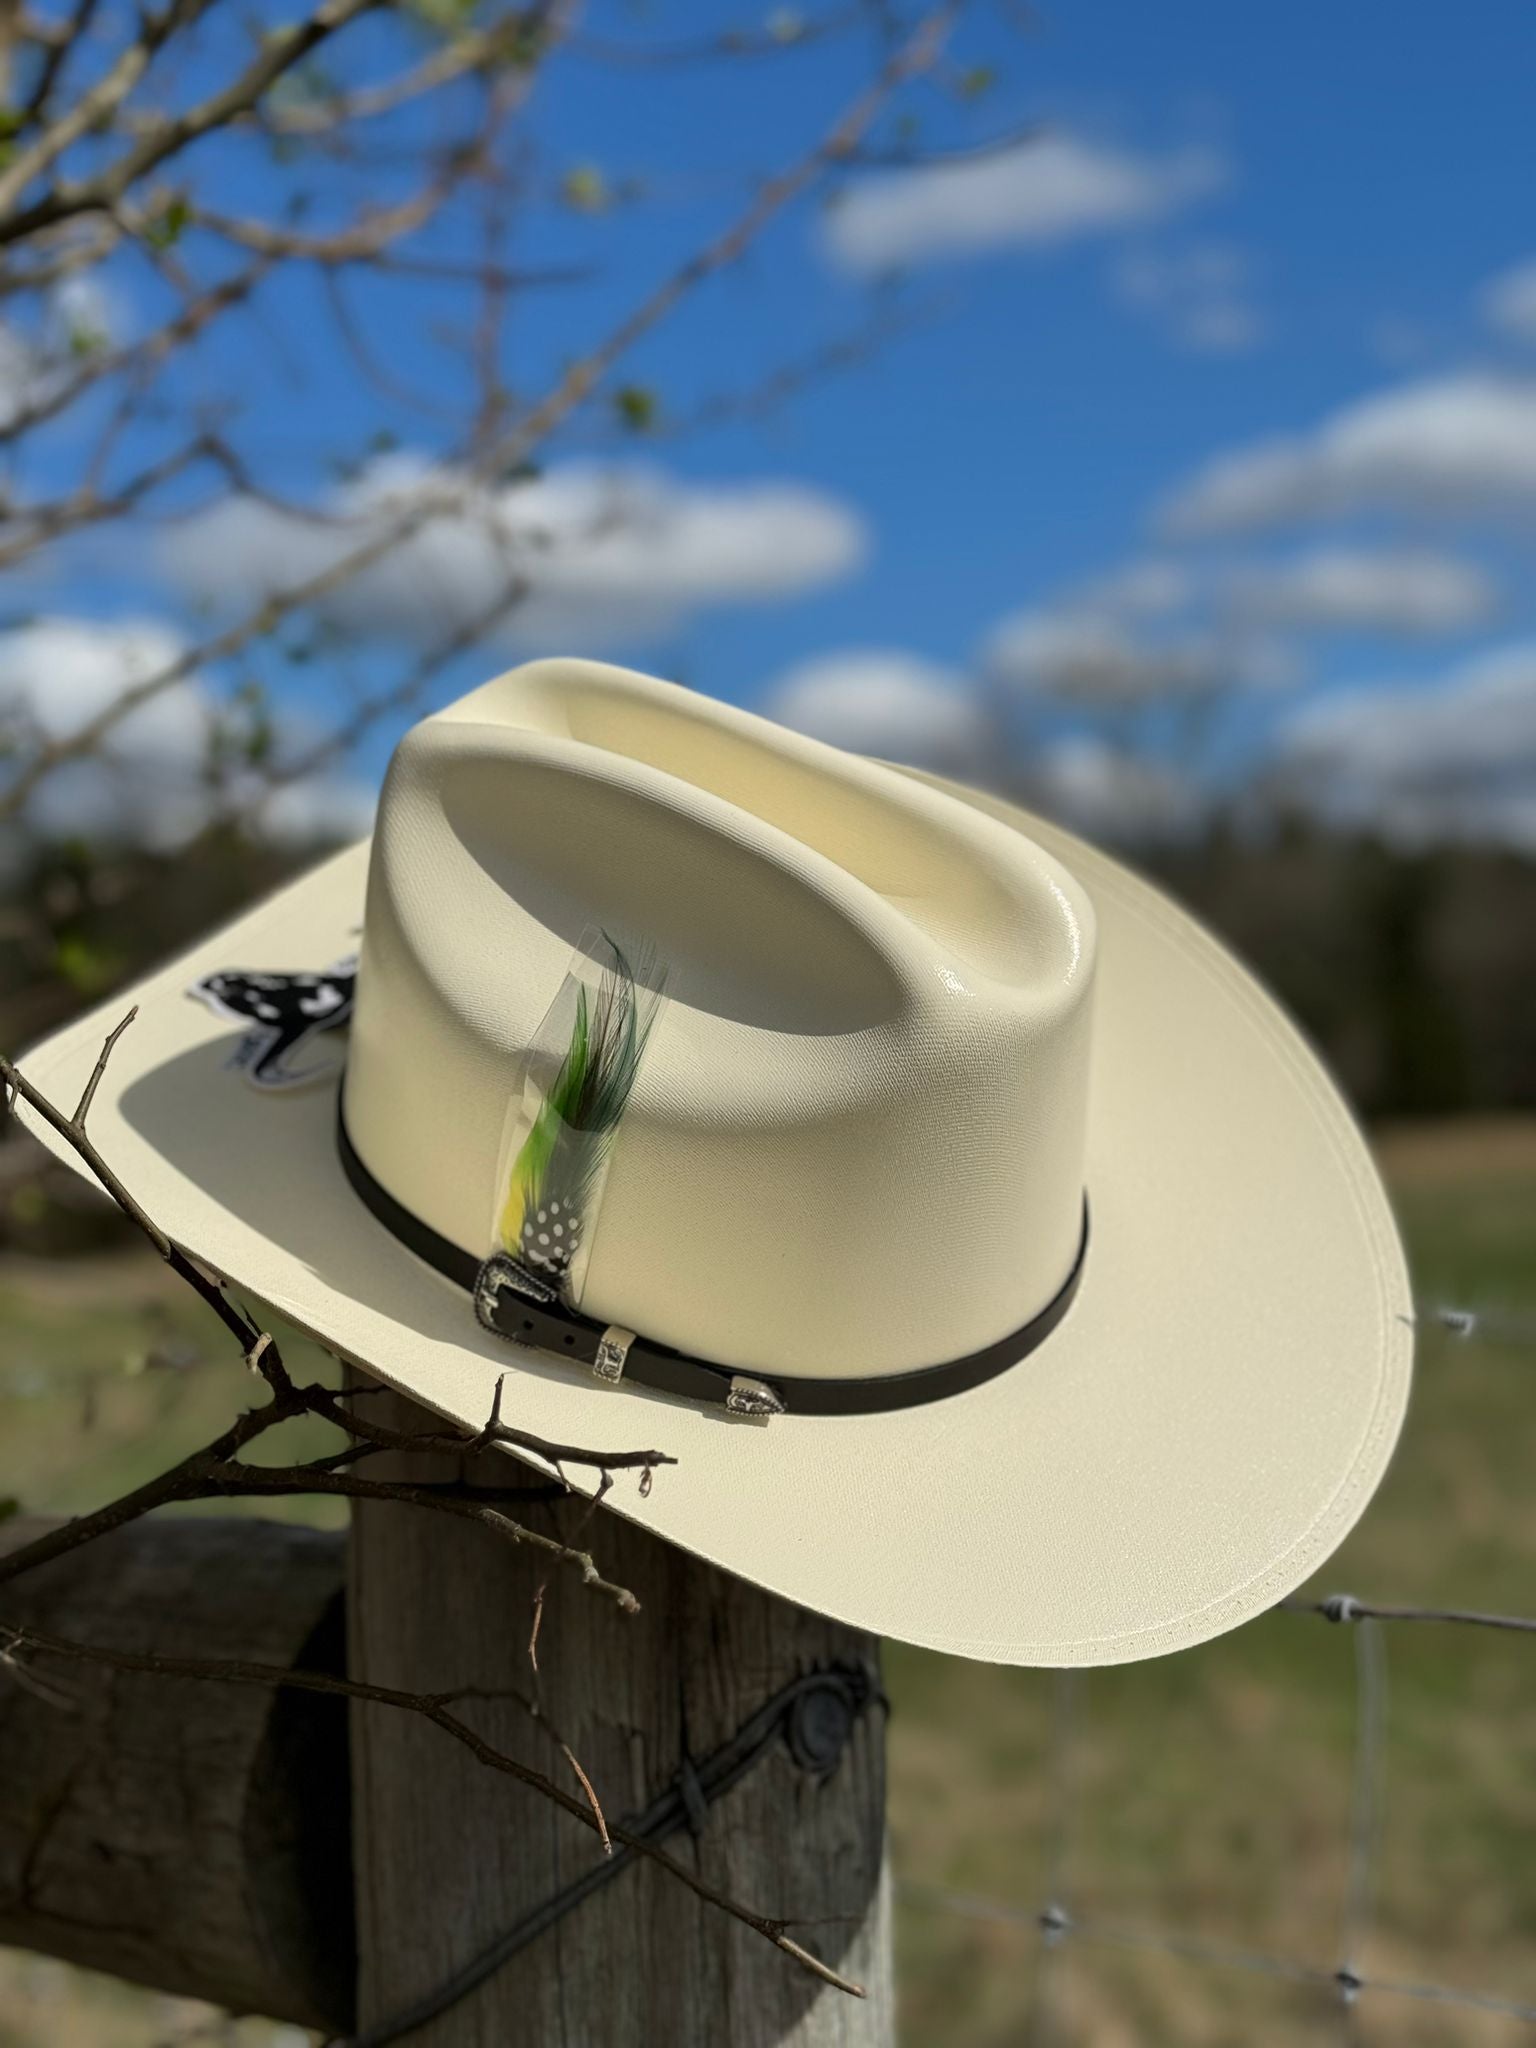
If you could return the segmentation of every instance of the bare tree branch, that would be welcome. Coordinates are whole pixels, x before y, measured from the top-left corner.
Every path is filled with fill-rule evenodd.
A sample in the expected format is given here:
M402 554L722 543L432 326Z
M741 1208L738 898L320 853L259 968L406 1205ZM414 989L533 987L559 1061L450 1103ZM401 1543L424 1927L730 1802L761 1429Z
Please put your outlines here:
M262 258L203 292L157 330L124 347L96 352L73 378L55 380L41 394L0 422L0 444L14 442L34 428L66 411L94 386L119 373L148 371L168 359L178 348L197 337L224 312L246 300L271 267L270 259Z
M35 125L49 102L71 52L83 43L99 5L99 0L77 0L68 21L56 25L54 32L47 40L46 53L21 112L21 125L24 129Z
M0 266L0 296L13 296L46 291L71 276L95 267L119 244L124 231L118 221L96 223L91 231L78 233L71 239L64 239L57 252L33 264Z
M379 117L485 66L515 61L529 66L542 45L542 29L520 8L503 16L483 28L458 35L398 78L345 93L337 93L302 105L261 110L262 123L275 133L309 135Z
M138 36L124 48L108 71L64 114L45 128L30 148L20 152L0 178L0 242L17 239L49 223L49 217L6 216L27 188L83 137L103 128L144 76L158 52L174 34L190 25L206 8L210 0L173 0L158 14L142 15Z
M896 89L938 60L961 0L945 0L919 23L822 139L788 168L767 181L737 220L659 283L600 343L573 362L540 401L478 455L468 471L471 478L497 476L522 463L602 382L617 364L698 286L737 260L771 221L827 170L847 160ZM383 523L376 534L314 576L272 594L251 612L131 687L75 731L39 748L0 796L0 821L20 815L40 782L65 763L92 753L124 717L203 667L227 657L268 633L289 614L328 596L442 516L442 507L427 497Z
M112 210L141 178L211 131L226 126L253 107L274 83L333 35L384 0L325 0L305 21L270 32L257 55L238 77L194 106L161 118L108 168L92 176L61 185L24 208L6 214L20 194L82 134L97 126L137 83L154 52L183 17L200 12L208 0L175 0L164 16L157 18L154 40L147 31L126 53L105 81L40 138L0 180L0 243L17 240L79 214Z
M270 260L292 258L330 265L369 262L429 222L457 187L465 171L478 160L479 143L450 152L445 165L418 194L391 207L365 213L349 225L326 234L311 235L253 220L243 220L199 209L191 215L196 224Z
M68 497L47 504L21 506L11 515L17 530L14 537L0 541L0 572L10 568L44 545L76 531L123 517L161 486L208 457L211 443L201 437L148 465L111 493L104 494L89 480Z

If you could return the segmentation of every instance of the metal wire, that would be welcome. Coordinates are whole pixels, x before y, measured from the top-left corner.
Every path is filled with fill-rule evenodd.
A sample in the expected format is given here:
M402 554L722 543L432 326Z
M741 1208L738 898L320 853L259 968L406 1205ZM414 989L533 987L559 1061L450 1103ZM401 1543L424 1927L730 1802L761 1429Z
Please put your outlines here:
M1152 1952L1204 1966L1261 1975L1337 1993L1340 1989L1337 1971L1292 1958L1154 1926L1087 1917L1074 1917L1054 1934L1057 1943L1069 1936L1074 1942ZM1536 2025L1536 2006L1479 1990L1351 1974L1352 2002L1365 1993L1468 2008ZM901 1897L912 1905L985 1922L1038 1930L1041 1916L1022 1908L921 1883L902 1881L898 1887Z
M1275 1610L1355 1626L1356 1729L1348 1872L1340 1928L1339 1962L1332 1968L1179 1930L1099 1918L1067 1907L1067 1859L1074 1829L1071 1718L1081 1694L1082 1673L1056 1673L1051 1751L1052 1779L1044 1903L1037 1911L920 1882L901 1880L900 1895L916 1907L1004 1925L1035 1928L1043 1944L1023 2035L1030 2048L1047 2048L1052 2020L1048 1973L1067 1941L1149 1951L1201 1966L1260 1974L1329 1991L1337 1998L1346 2041L1354 2038L1355 2011L1366 1994L1472 2009L1536 2026L1536 2005L1489 1990L1375 1977L1360 1966L1371 1925L1380 1845L1387 1696L1387 1659L1383 1623L1436 1623L1536 1633L1536 1619L1471 1610L1386 1606L1339 1593L1320 1601L1285 1601Z
M1362 1602L1347 1594L1336 1594L1319 1601L1289 1599L1278 1603L1277 1611L1319 1615L1333 1622L1369 1621L1443 1623L1536 1634L1536 1617L1518 1616L1481 1610Z
M1073 1904L1070 1863L1076 1828L1075 1721L1082 1708L1083 1673L1070 1671L1054 1673L1043 1903L1037 1910L910 1880L899 1881L900 1896L916 1908L1036 1931L1042 1945L1026 2015L1024 2038L1029 2048L1052 2048L1055 2037L1054 1975L1067 1942L1153 1952L1199 1967L1247 1972L1315 1988L1335 1999L1344 2042L1353 2042L1363 1999L1398 1999L1477 2011L1536 2027L1536 2005L1490 1990L1372 1976L1362 1965L1374 1917L1385 1783L1384 1766L1388 1699L1387 1626L1433 1624L1536 1635L1536 1617L1467 1608L1377 1602L1341 1592L1318 1599L1294 1598L1279 1602L1276 1611L1354 1628L1355 1745L1349 1819L1349 1858L1339 1928L1338 1960L1334 1967L1227 1943L1201 1934L1097 1917ZM1536 1318L1437 1306L1420 1308L1419 1322L1436 1324L1457 1340L1536 1347Z
M1042 1939L1026 2013L1024 2040L1027 2048L1048 2048L1055 2034L1057 1957L1071 1924L1066 1902L1077 1810L1075 1779L1075 1741L1081 1673L1064 1668L1053 1673L1048 1782L1051 1807L1047 1828L1044 1904L1033 1919Z

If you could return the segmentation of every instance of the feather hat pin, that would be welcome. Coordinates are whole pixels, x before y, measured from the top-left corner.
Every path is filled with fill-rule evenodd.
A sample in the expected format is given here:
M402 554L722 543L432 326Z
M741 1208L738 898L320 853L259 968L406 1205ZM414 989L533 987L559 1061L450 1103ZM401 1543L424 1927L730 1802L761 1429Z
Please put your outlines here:
M596 1208L614 1136L625 1111L660 1001L665 975L649 957L635 961L606 933L582 951L606 955L595 988L574 975L575 1011L568 1042L556 1074L513 1158L497 1215L496 1246L564 1292L570 1285L571 1271Z

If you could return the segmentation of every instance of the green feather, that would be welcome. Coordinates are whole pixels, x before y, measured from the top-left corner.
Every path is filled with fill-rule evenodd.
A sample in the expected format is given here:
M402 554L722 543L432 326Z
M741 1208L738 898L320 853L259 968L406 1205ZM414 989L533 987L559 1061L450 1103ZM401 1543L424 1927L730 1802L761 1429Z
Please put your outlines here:
M643 1018L634 968L622 949L604 933L612 958L592 994L580 983L571 1038L557 1075L513 1164L497 1230L502 1246L515 1253L520 1247L524 1220L536 1209L558 1199L567 1213L584 1220L619 1122L626 1108L655 1013L661 981L653 972L646 971L646 1009Z

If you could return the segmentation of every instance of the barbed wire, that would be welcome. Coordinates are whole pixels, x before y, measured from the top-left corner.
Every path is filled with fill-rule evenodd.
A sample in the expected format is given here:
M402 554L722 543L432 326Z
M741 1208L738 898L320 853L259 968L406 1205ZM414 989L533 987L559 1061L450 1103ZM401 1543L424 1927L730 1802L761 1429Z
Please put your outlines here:
M1086 1672L1075 1669L1054 1672L1046 1763L1047 1791L1042 1902L1033 1909L912 1879L898 1879L898 1896L914 1907L1002 1926L1033 1930L1041 1943L1022 2032L1027 2048L1054 2048L1059 2039L1056 1985L1060 1957L1069 1942L1153 1953L1197 1966L1256 1974L1313 1989L1333 1999L1344 2044L1356 2041L1356 2014L1365 1996L1461 2008L1536 2027L1536 2004L1492 1990L1378 1976L1361 1967L1374 1920L1385 1793L1384 1765L1388 1706L1387 1628L1401 1624L1445 1625L1536 1635L1536 1617L1466 1607L1386 1603L1341 1592L1317 1598L1292 1597L1270 1611L1353 1628L1355 1729L1348 1826L1348 1860L1340 1913L1337 1960L1332 1966L1174 1928L1104 1917L1075 1905L1072 1859L1077 1827L1077 1727ZM1536 1348L1536 1317L1436 1304L1418 1307L1418 1321L1461 1341Z

